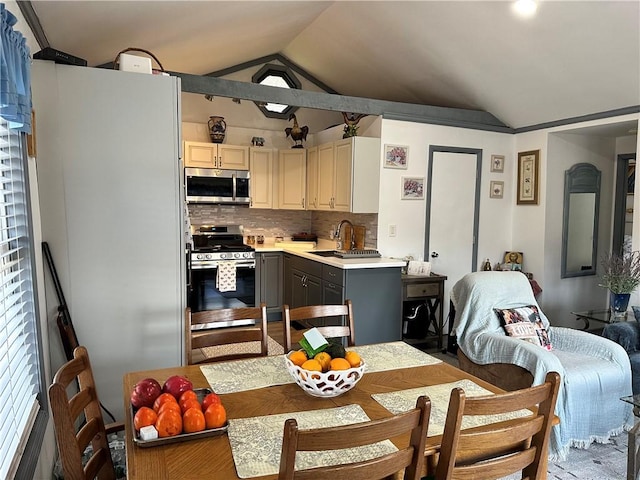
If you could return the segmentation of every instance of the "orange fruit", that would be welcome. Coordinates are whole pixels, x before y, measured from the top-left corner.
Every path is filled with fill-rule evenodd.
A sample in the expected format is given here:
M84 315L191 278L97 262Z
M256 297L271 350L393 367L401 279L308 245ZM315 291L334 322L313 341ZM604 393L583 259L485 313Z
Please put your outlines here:
M201 406L203 413L209 406L210 405L216 403L221 403L220 397L215 393L214 394L213 392L206 395L203 400Z
M205 416L199 406L187 409L183 415L182 420L183 420L182 424L183 432L186 433L192 433L204 430L205 428Z
M157 412L157 415L160 415L163 411L170 410L176 411L177 413L182 414L182 412L181 408L178 404L173 402L167 401L161 405Z
M321 365L322 367L322 371L325 372L329 370L330 363L332 358L331 357L328 353L324 352L320 352L314 356L314 359L318 361Z
M301 366L301 368L305 370L316 371L322 371L322 366L319 361L318 361L314 359L312 359L305 361Z
M166 393L166 392L159 395L154 402L153 409L157 412L162 404L166 402L172 402L177 404L177 400L169 393Z
M293 351L289 356L289 360L293 363L298 366L302 366L303 363L307 361L308 358L305 352L301 350L297 350L299 351Z
M155 424L158 416L156 412L151 408L143 406L135 413L134 418L134 426L136 430L140 430L143 427Z
M223 426L226 422L226 411L224 407L221 403L214 403L209 406L204 413L205 421L206 428L218 428Z
M344 358L335 358L330 361L330 370L346 370L352 368L350 363Z
M353 367L359 367L361 363L361 358L357 352L353 351L347 351L344 358L348 361L352 368Z
M182 393L178 401L180 405L185 401L188 399L193 399L197 400L198 398L196 392L193 390L186 390L186 391Z
M183 402L180 406L183 415L188 409L192 408L196 408L200 410L201 410L201 406L199 401L196 399L187 399L187 400Z
M180 434L182 431L182 415L174 410L166 410L161 413L156 421L155 426L158 432L158 436L162 438L174 436Z

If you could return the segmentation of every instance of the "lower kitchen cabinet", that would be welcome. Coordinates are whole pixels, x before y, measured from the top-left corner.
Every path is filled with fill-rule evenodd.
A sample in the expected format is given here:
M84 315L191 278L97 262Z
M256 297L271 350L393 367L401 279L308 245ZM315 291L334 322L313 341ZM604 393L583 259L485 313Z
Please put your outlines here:
M283 254L280 252L263 252L257 254L256 269L256 306L263 302L267 303L267 309L270 319L280 319L283 300Z
M402 340L402 288L400 267L351 269L343 269L300 257L293 254L284 254L284 294L283 302L293 308L306 305L325 304L342 304L347 298L353 302L356 341L358 345Z

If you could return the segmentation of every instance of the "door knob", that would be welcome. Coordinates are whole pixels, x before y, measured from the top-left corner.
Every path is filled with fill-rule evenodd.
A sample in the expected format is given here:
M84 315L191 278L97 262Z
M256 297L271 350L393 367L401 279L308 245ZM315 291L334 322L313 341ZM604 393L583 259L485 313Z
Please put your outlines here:
M431 258L438 258L439 256L438 252L433 251L431 254Z

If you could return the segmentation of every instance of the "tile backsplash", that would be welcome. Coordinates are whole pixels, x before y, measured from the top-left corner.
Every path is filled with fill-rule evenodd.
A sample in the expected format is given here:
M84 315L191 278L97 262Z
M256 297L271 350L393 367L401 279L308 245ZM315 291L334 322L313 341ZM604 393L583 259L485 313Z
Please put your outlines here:
M263 235L268 242L277 236L288 237L296 233L305 232L316 234L319 238L330 239L329 231L334 229L341 220L347 219L356 225L363 225L366 229L365 244L366 248L377 248L377 232L378 214L356 214L337 212L255 209L246 207L226 205L191 204L188 206L189 218L192 225L208 225L212 224L225 225L243 225L245 235Z

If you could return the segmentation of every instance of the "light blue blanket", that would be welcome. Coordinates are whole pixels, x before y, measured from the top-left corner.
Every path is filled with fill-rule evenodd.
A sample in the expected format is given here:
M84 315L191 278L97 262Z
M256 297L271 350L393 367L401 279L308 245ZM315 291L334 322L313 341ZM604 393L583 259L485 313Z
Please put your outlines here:
M519 272L474 272L463 277L451 290L451 298L456 310L454 329L459 346L468 358L478 364L503 363L519 365L532 373L535 385L543 383L547 372L556 371L561 374L562 381L555 412L561 423L553 429L549 449L550 457L555 460L565 459L570 447L586 448L593 442L606 443L611 435L616 435L633 427L633 415L631 405L621 401L619 397L631 395L631 371L628 355L622 347L607 339L582 331L552 326L538 305L526 276ZM531 343L507 336L494 310L519 307L527 305L538 306L541 319L549 333L553 348L550 352Z

